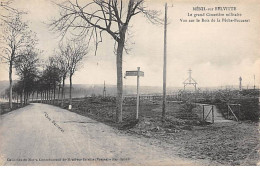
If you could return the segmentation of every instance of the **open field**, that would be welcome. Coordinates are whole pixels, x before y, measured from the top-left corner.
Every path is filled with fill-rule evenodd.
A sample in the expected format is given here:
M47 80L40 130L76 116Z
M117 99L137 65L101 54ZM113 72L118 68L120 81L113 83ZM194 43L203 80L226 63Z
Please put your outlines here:
M123 123L119 124L115 123L115 103L113 98L92 97L92 98L73 99L72 111L81 115L86 116L119 129L124 133L152 139L159 141L159 145L169 149L171 145L179 147L178 154L183 157L195 159L205 159L217 162L226 165L256 165L259 161L259 123L250 121L238 122L233 121L217 122L213 124L204 125L201 121L201 106L198 106L191 108L190 105L172 102L168 102L167 107L167 116L165 124L161 122L161 103L158 101L141 101L140 106L140 112L139 121L135 120L136 105L134 100L124 104L123 109ZM66 102L64 108L68 108L68 102ZM190 108L193 111L189 112Z

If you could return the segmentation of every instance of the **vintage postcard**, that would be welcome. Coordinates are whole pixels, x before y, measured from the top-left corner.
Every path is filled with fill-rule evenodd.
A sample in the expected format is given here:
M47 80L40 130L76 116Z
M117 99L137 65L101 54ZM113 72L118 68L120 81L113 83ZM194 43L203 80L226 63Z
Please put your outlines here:
M0 0L0 165L5 166L255 166L260 165L259 101L260 69L260 0L99 0Z

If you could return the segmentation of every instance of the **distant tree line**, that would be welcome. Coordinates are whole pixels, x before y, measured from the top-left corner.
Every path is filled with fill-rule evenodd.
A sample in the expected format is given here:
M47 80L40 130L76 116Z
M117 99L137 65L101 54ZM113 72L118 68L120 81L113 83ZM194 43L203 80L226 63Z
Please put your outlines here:
M10 109L14 108L12 104L14 100L22 105L29 104L29 98L38 100L42 102L53 103L56 98L61 99L61 103L63 106L65 80L69 77L70 85L70 102L71 104L72 77L79 68L81 63L88 52L88 46L81 40L71 40L66 42L60 43L58 50L54 51L53 56L49 57L45 62L39 59L42 52L37 47L38 40L35 33L31 31L27 22L23 21L22 17L25 13L17 10L11 7L12 1L1 1L0 10L6 15L1 15L0 20L1 35L0 36L0 44L1 56L0 54L1 63L4 63L8 65L9 79L9 87L5 92L5 96L8 96ZM13 84L13 71L14 69L17 76L18 74L19 79L17 83Z

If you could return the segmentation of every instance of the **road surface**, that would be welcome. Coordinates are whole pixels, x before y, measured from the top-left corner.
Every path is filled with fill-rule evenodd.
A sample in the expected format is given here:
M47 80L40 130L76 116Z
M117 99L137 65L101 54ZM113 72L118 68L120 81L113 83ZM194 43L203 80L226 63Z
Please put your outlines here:
M0 124L0 165L209 165L208 161L198 161L180 158L175 153L176 147L165 149L157 145L151 144L149 139L122 133L115 129L86 117L77 114L60 108L49 105L35 103L11 112L7 114L1 115Z

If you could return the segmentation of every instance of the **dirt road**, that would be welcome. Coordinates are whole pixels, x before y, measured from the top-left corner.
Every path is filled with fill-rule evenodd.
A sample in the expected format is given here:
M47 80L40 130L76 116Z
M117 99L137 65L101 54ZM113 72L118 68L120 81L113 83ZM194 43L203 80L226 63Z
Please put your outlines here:
M175 155L175 147L164 149L160 146L153 144L146 138L137 137L122 133L117 130L103 124L60 108L48 105L40 104L33 104L1 116L0 125L0 164L3 165L210 165L209 161L198 161L181 158Z

